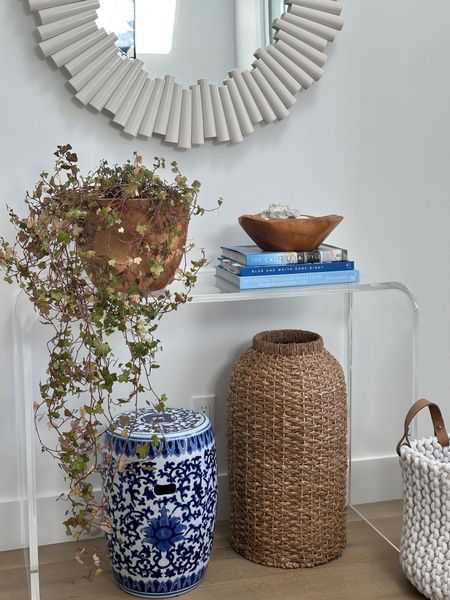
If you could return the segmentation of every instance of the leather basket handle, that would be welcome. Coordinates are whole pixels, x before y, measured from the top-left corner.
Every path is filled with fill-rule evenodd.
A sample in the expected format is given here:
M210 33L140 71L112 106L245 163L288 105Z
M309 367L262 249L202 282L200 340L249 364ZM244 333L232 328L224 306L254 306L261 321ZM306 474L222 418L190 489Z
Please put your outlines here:
M410 446L409 435L409 426L416 415L424 408L428 407L429 409L434 428L434 432L441 446L448 447L450 443L449 438L442 415L440 408L434 403L432 403L425 399L420 399L411 407L406 416L404 426L404 434L403 436L397 445L397 453L400 457L400 449L403 444Z

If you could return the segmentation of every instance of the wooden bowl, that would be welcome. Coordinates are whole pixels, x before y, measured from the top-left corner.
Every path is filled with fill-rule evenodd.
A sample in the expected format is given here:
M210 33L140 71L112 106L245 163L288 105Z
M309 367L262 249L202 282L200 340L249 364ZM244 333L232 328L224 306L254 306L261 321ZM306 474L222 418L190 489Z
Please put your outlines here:
M331 215L316 217L276 220L267 220L258 215L244 215L239 218L239 223L250 237L263 251L281 251L285 252L296 251L309 251L318 247L344 218L338 215Z

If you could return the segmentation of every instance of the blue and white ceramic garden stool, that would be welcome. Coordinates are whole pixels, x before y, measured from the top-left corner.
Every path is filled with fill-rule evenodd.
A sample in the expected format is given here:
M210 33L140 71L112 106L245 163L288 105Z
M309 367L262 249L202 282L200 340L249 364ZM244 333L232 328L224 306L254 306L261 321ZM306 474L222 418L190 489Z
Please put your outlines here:
M163 414L147 408L122 414L115 421L113 431L109 430L106 437L114 459L105 486L107 510L112 522L112 533L107 535L111 562L118 585L130 594L145 597L173 597L187 592L199 584L206 570L212 546L217 504L217 476L215 443L210 423L206 415L187 409L167 408ZM128 460L124 473L118 472L117 465L120 455ZM161 441L155 446L152 440L156 433ZM124 425L129 433L128 439L123 434Z

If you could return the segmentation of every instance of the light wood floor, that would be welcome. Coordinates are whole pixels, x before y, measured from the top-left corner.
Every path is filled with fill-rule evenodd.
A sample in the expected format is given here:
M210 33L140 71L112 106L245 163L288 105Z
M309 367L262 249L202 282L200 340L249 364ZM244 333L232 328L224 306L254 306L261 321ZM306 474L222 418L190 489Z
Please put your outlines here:
M350 511L348 533L348 545L343 557L326 565L306 570L283 570L264 567L245 560L230 548L227 523L218 523L212 558L205 579L199 587L186 596L186 600L396 600L424 598L410 586L402 575L398 562L398 554L366 524ZM81 578L79 569L73 559L75 546L71 543L41 547L41 600L126 600L132 597L117 589L110 569L100 575L92 585ZM24 582L23 555L22 551L0 552L0 600L29 600ZM397 535L400 529L398 504L386 503L362 509L376 519L381 530L390 534Z

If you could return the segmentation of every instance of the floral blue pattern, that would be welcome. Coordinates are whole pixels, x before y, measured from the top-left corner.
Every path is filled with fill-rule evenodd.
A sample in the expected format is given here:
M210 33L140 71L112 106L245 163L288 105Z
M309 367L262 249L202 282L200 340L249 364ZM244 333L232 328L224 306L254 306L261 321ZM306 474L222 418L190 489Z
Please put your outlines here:
M114 430L113 437L120 437L124 429L122 423L126 420L127 437L136 438L151 438L154 433L160 434L167 438L176 437L178 440L183 434L189 436L207 429L210 424L205 414L188 409L167 407L162 414L154 409L144 408L125 412L118 416L114 420Z
M171 432L170 438L163 440L159 455L149 443L148 456L154 469L149 471L147 463L140 460L136 450L139 440L135 440L126 446L125 453L131 463L124 473L119 473L112 463L105 488L108 514L111 519L113 532L107 536L111 562L118 584L129 593L145 597L175 596L186 592L200 583L208 563L212 546L217 504L217 475L215 442L209 422L206 418L206 428L188 430L180 415L174 415L181 433ZM117 460L124 446L115 435L109 434L113 457ZM188 420L193 425L199 421L193 413ZM142 439L148 441L148 430L143 433ZM149 429L151 419L149 414L147 425Z
M147 536L145 540L147 543L155 545L158 550L162 551L166 551L175 546L176 543L182 540L184 536L182 535L187 526L181 524L180 519L176 517L169 517L167 509L164 506L161 510L160 516L151 520L150 525L143 531Z
M107 434L107 442L115 456L125 455L132 458L136 456L138 447L145 443L149 444L147 456L153 458L160 455L166 458L170 456L179 456L194 453L214 442L214 438L212 430L209 426L205 430L198 434L190 435L186 438L170 439L161 440L157 445L147 439L128 439Z

